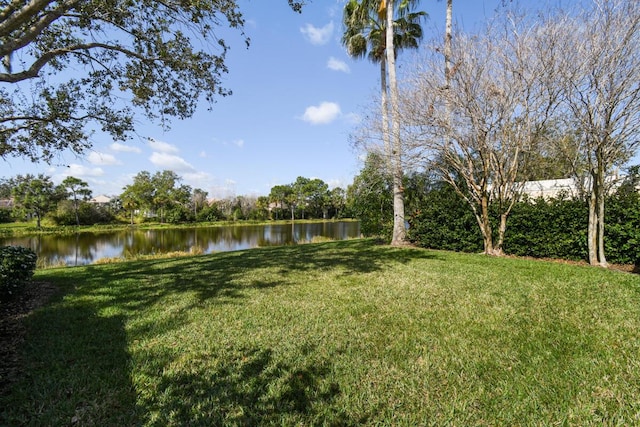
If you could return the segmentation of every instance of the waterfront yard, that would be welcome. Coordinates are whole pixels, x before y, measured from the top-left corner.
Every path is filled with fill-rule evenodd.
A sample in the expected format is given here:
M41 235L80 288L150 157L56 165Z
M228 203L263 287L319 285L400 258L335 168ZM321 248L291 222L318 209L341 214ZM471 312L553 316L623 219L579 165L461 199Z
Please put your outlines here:
M627 273L567 264L384 246L368 239L276 247L170 259L156 259L37 271L35 280L57 286L59 291L48 304L25 318L26 336L20 355L22 372L0 399L0 425L243 425L635 425L640 424L640 277Z

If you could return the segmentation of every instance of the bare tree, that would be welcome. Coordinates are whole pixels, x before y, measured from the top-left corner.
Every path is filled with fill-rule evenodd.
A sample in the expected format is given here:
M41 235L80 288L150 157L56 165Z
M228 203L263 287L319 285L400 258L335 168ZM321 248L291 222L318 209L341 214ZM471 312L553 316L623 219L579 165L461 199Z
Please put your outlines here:
M625 163L639 147L640 140L640 5L637 1L617 0L594 0L591 7L582 11L575 19L565 19L556 23L561 26L565 36L558 48L562 53L556 57L560 63L558 69L562 71L559 80L563 93L563 110L568 128L574 127L581 158L586 160L589 208L588 255L590 264L607 266L604 248L605 204L607 189L607 176L616 167Z
M554 70L549 64L554 35L545 32L543 27L504 15L481 35L457 35L450 48L438 46L427 56L404 94L403 104L407 111L402 115L409 118L410 140L429 154L441 176L465 199L473 211L483 236L485 254L501 255L508 216L522 189L522 182L526 175L528 155L545 135L544 128L556 102L557 91L550 90L550 86L542 84ZM490 204L496 207L500 219L496 242L490 219ZM441 51L449 56L452 66L443 74Z

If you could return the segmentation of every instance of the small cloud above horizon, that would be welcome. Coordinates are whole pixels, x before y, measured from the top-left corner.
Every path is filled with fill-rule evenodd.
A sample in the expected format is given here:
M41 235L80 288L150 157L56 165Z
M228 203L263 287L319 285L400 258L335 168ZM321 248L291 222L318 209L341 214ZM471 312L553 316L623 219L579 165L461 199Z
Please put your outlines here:
M116 157L110 154L103 153L95 151L88 154L87 159L91 164L98 165L118 165L122 164Z
M328 68L334 71L338 71L346 73L350 73L351 71L347 63L334 57L330 57L327 63L327 68Z
M174 145L164 142L151 138L147 142L150 147L155 151L163 153L178 153L179 149Z
M330 123L340 116L341 111L339 104L332 102L322 102L320 105L307 107L303 116L302 115L302 120L313 125L326 124Z
M103 169L98 167L94 168L89 167L78 164L70 164L64 172L59 175L65 177L72 176L78 178L93 177L97 177L102 176L105 174Z
M171 170L175 172L195 172L195 168L189 163L181 157L165 152L155 152L149 157L149 161L156 166L165 169Z
M334 27L333 20L324 26L320 28L308 23L304 26L300 28L300 31L311 44L318 46L326 44L330 40L333 33Z
M141 149L140 148L131 146L116 142L115 142L110 145L110 149L117 152L126 152L141 153Z

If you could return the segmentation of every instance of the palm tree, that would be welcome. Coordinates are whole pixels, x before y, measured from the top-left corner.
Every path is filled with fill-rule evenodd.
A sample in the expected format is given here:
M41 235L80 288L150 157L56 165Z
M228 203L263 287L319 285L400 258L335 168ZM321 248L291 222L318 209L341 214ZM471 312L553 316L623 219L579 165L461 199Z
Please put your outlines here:
M447 0L446 18L445 33L444 50L445 60L445 80L448 88L450 82L452 66L451 60L452 54L452 0Z
M405 241L404 198L402 183L403 176L402 161L402 149L399 134L400 123L398 115L398 102L397 83L395 71L395 58L402 49L417 48L423 35L420 23L426 12L412 12L419 0L404 1L399 4L391 0L349 0L344 9L343 20L345 30L342 39L350 56L357 58L367 56L372 62L380 64L382 121L383 140L387 159L386 164L393 176L394 224L391 245L399 245ZM391 98L391 110L389 106L389 94ZM393 133L388 126L391 121ZM386 84L388 75L390 85ZM387 32L387 27L394 30ZM398 18L394 19L396 10Z

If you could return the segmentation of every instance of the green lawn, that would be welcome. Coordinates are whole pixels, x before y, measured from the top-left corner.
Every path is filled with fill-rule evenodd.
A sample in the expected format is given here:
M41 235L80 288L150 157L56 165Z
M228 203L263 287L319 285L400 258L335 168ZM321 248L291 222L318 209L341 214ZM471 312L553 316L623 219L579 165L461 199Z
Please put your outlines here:
M155 426L216 425L385 425L404 426L427 425L524 425L640 425L640 277L631 274L563 264L381 246L370 240L347 241L260 249L183 258L151 260L38 271L35 280L55 282L64 294L26 319L29 332L23 355L27 372L9 395L0 398L0 425L151 425Z

